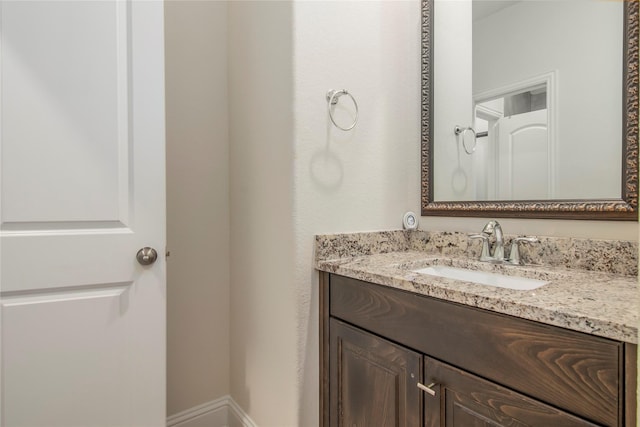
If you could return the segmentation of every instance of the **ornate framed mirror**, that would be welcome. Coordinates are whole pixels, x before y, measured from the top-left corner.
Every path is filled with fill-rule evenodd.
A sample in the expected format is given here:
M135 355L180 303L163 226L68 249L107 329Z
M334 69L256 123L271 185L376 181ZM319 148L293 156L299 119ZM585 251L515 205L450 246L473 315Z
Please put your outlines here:
M617 220L638 220L639 43L639 1L610 2L505 0L473 1L451 2L422 0L421 123L421 211L423 216L469 216ZM537 6L554 7L558 10L533 10ZM584 20L591 15L597 18L596 25ZM555 31L546 20L558 23ZM567 58L574 58L573 63L566 65ZM527 57L516 59L520 51ZM518 15L527 19L518 22ZM499 52L507 59L497 58Z

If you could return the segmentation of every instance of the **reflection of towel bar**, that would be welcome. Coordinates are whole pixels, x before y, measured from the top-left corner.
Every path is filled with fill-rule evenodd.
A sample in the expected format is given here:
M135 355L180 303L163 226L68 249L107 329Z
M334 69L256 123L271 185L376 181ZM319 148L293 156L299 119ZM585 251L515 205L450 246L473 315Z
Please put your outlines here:
M483 131L485 132L479 132L476 134L476 138L487 137L488 135L488 131Z
M477 144L477 135L474 129L470 126L464 127L457 125L454 128L454 132L456 136L459 136L462 141L462 145L464 150L468 155L472 155L475 152ZM471 150L468 149L466 145L466 141L464 137L466 132L471 132L473 135L473 140L474 144Z
M354 128L358 120L359 111L357 102L351 93L350 93L345 89L340 90L330 90L326 95L326 99L328 103L328 112L332 123L339 129L344 131L348 131ZM340 126L334 119L332 112L332 108L338 103L339 98L344 95L348 95L351 99L354 105L355 109L355 118L350 126L344 127Z

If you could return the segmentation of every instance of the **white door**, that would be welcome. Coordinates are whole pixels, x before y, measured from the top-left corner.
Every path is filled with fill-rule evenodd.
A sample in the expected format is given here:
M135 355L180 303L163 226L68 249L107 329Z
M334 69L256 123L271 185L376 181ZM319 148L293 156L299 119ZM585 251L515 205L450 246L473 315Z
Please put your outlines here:
M91 0L4 1L0 2L0 107L0 186L1 238L0 244L1 338L1 421L3 427L161 426L165 424L165 232L163 38L163 5L161 1ZM136 261L136 252L145 245L158 250L157 263L144 267Z
M551 187L552 183L550 161L551 151L549 145L547 118L547 109L500 118L497 125L498 143L498 156L496 169L498 186L498 200L545 200L551 198Z

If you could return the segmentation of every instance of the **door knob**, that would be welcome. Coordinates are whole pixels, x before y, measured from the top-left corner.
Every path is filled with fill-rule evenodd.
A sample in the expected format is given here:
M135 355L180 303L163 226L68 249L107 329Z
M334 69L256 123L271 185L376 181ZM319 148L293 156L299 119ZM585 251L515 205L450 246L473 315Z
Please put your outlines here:
M144 247L137 252L136 256L137 260L140 264L144 266L153 264L157 259L157 254L156 250L150 247Z

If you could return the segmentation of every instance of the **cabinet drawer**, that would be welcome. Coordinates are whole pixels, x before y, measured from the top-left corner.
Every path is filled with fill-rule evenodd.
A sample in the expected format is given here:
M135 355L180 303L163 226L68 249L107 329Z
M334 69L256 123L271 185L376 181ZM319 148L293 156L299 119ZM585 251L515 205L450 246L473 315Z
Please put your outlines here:
M621 343L526 320L487 311L331 274L330 283L330 315L385 337L392 337L396 342L537 399L600 424L611 426L618 425L622 403L620 399L622 385L620 380L623 351Z

